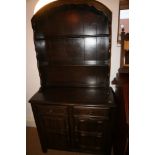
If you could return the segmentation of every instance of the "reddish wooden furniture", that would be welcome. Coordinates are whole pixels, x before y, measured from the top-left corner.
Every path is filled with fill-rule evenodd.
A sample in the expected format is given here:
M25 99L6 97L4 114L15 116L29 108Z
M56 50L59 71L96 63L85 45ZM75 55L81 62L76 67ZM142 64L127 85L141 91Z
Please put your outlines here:
M123 32L122 30L121 37L121 56L120 65L120 69L119 69L115 79L114 79L112 83L116 85L115 95L118 108L117 117L117 126L115 136L115 141L114 150L116 155L128 155L129 153L129 63L125 64L125 62L130 62L129 61L129 50L128 45L126 46L124 46L124 44L127 40L129 43L129 34L125 34L124 30ZM128 56L127 58L125 54L127 52L128 52ZM128 59L128 60L125 61L125 59Z

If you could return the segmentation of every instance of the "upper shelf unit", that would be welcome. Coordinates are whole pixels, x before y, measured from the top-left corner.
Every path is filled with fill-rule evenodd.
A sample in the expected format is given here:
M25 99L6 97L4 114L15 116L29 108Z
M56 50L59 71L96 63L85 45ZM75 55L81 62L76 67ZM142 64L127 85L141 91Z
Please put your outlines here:
M109 87L110 61L111 39L111 12L104 7L98 3L97 4L93 1L87 1L87 5L85 0L72 1L72 3L79 3L77 4L70 4L62 5L58 4L58 7L55 7L57 2L50 4L46 7L41 10L32 18L32 24L34 35L34 40L39 72L42 87L63 86L77 86L96 87L100 86L105 87ZM66 3L66 0L61 0L62 3Z

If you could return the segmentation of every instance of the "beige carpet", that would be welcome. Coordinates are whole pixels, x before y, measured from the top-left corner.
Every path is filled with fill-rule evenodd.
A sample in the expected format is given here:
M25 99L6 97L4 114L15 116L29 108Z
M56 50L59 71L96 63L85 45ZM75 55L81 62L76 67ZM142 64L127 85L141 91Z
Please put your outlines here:
M28 127L27 126L26 133L26 155L90 155L92 154L88 154L73 152L62 151L54 150L49 150L47 151L49 152L45 153L42 152L40 144L39 139L36 128Z

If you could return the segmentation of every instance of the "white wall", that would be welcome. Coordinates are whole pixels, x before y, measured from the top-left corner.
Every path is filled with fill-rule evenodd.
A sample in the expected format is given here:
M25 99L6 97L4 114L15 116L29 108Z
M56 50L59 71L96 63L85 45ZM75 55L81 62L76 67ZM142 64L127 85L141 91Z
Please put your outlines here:
M35 125L33 116L31 108L30 103L28 103L28 101L32 96L38 90L40 85L39 76L37 68L37 64L35 52L33 40L33 32L31 26L31 19L33 15L33 11L36 4L38 0L27 0L26 11L26 46L27 50L26 48L26 73L27 71L26 78L26 84L27 88L26 95L27 102L26 107L26 120L27 126L33 126Z
M26 22L26 31L27 29L26 35L27 33L26 41L26 45L27 47L26 52L27 58L26 62L27 62L26 68L27 74L27 92L26 96L27 100L26 111L27 117L26 115L27 126L35 126L34 120L30 104L29 105L28 101L38 90L40 86L39 74L38 73L37 64L34 46L33 39L33 32L31 26L31 18L32 18L35 6L38 1L39 0L26 0L27 4L26 9L27 13ZM112 81L116 74L119 67L120 59L120 47L118 47L117 42L117 38L118 22L119 2L119 0L97 0L107 6L112 12L112 40L111 59L111 70L110 81ZM112 86L113 88L115 87L113 86Z
M112 39L111 56L111 66L110 79L110 83L113 80L116 75L117 72L120 65L120 46L118 46L117 41L118 24L118 20L119 8L119 0L97 0L107 6L112 12ZM112 85L111 85L114 90L116 88Z

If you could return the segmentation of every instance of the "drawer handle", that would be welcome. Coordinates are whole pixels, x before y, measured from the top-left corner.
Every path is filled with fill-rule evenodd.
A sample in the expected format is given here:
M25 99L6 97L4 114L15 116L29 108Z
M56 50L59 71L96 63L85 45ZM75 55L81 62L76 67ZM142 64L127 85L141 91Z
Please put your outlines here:
M111 99L110 101L109 99L108 103L112 103Z
M80 122L84 122L86 120L80 120Z
M87 147L85 145L81 145L81 149L82 147L83 149Z
M101 124L103 123L103 121L99 121L96 123Z
M97 137L100 138L102 137L102 134L98 134Z
M83 134L82 132L81 136L85 136L84 132Z
M98 147L95 147L96 150L100 150L102 148Z

